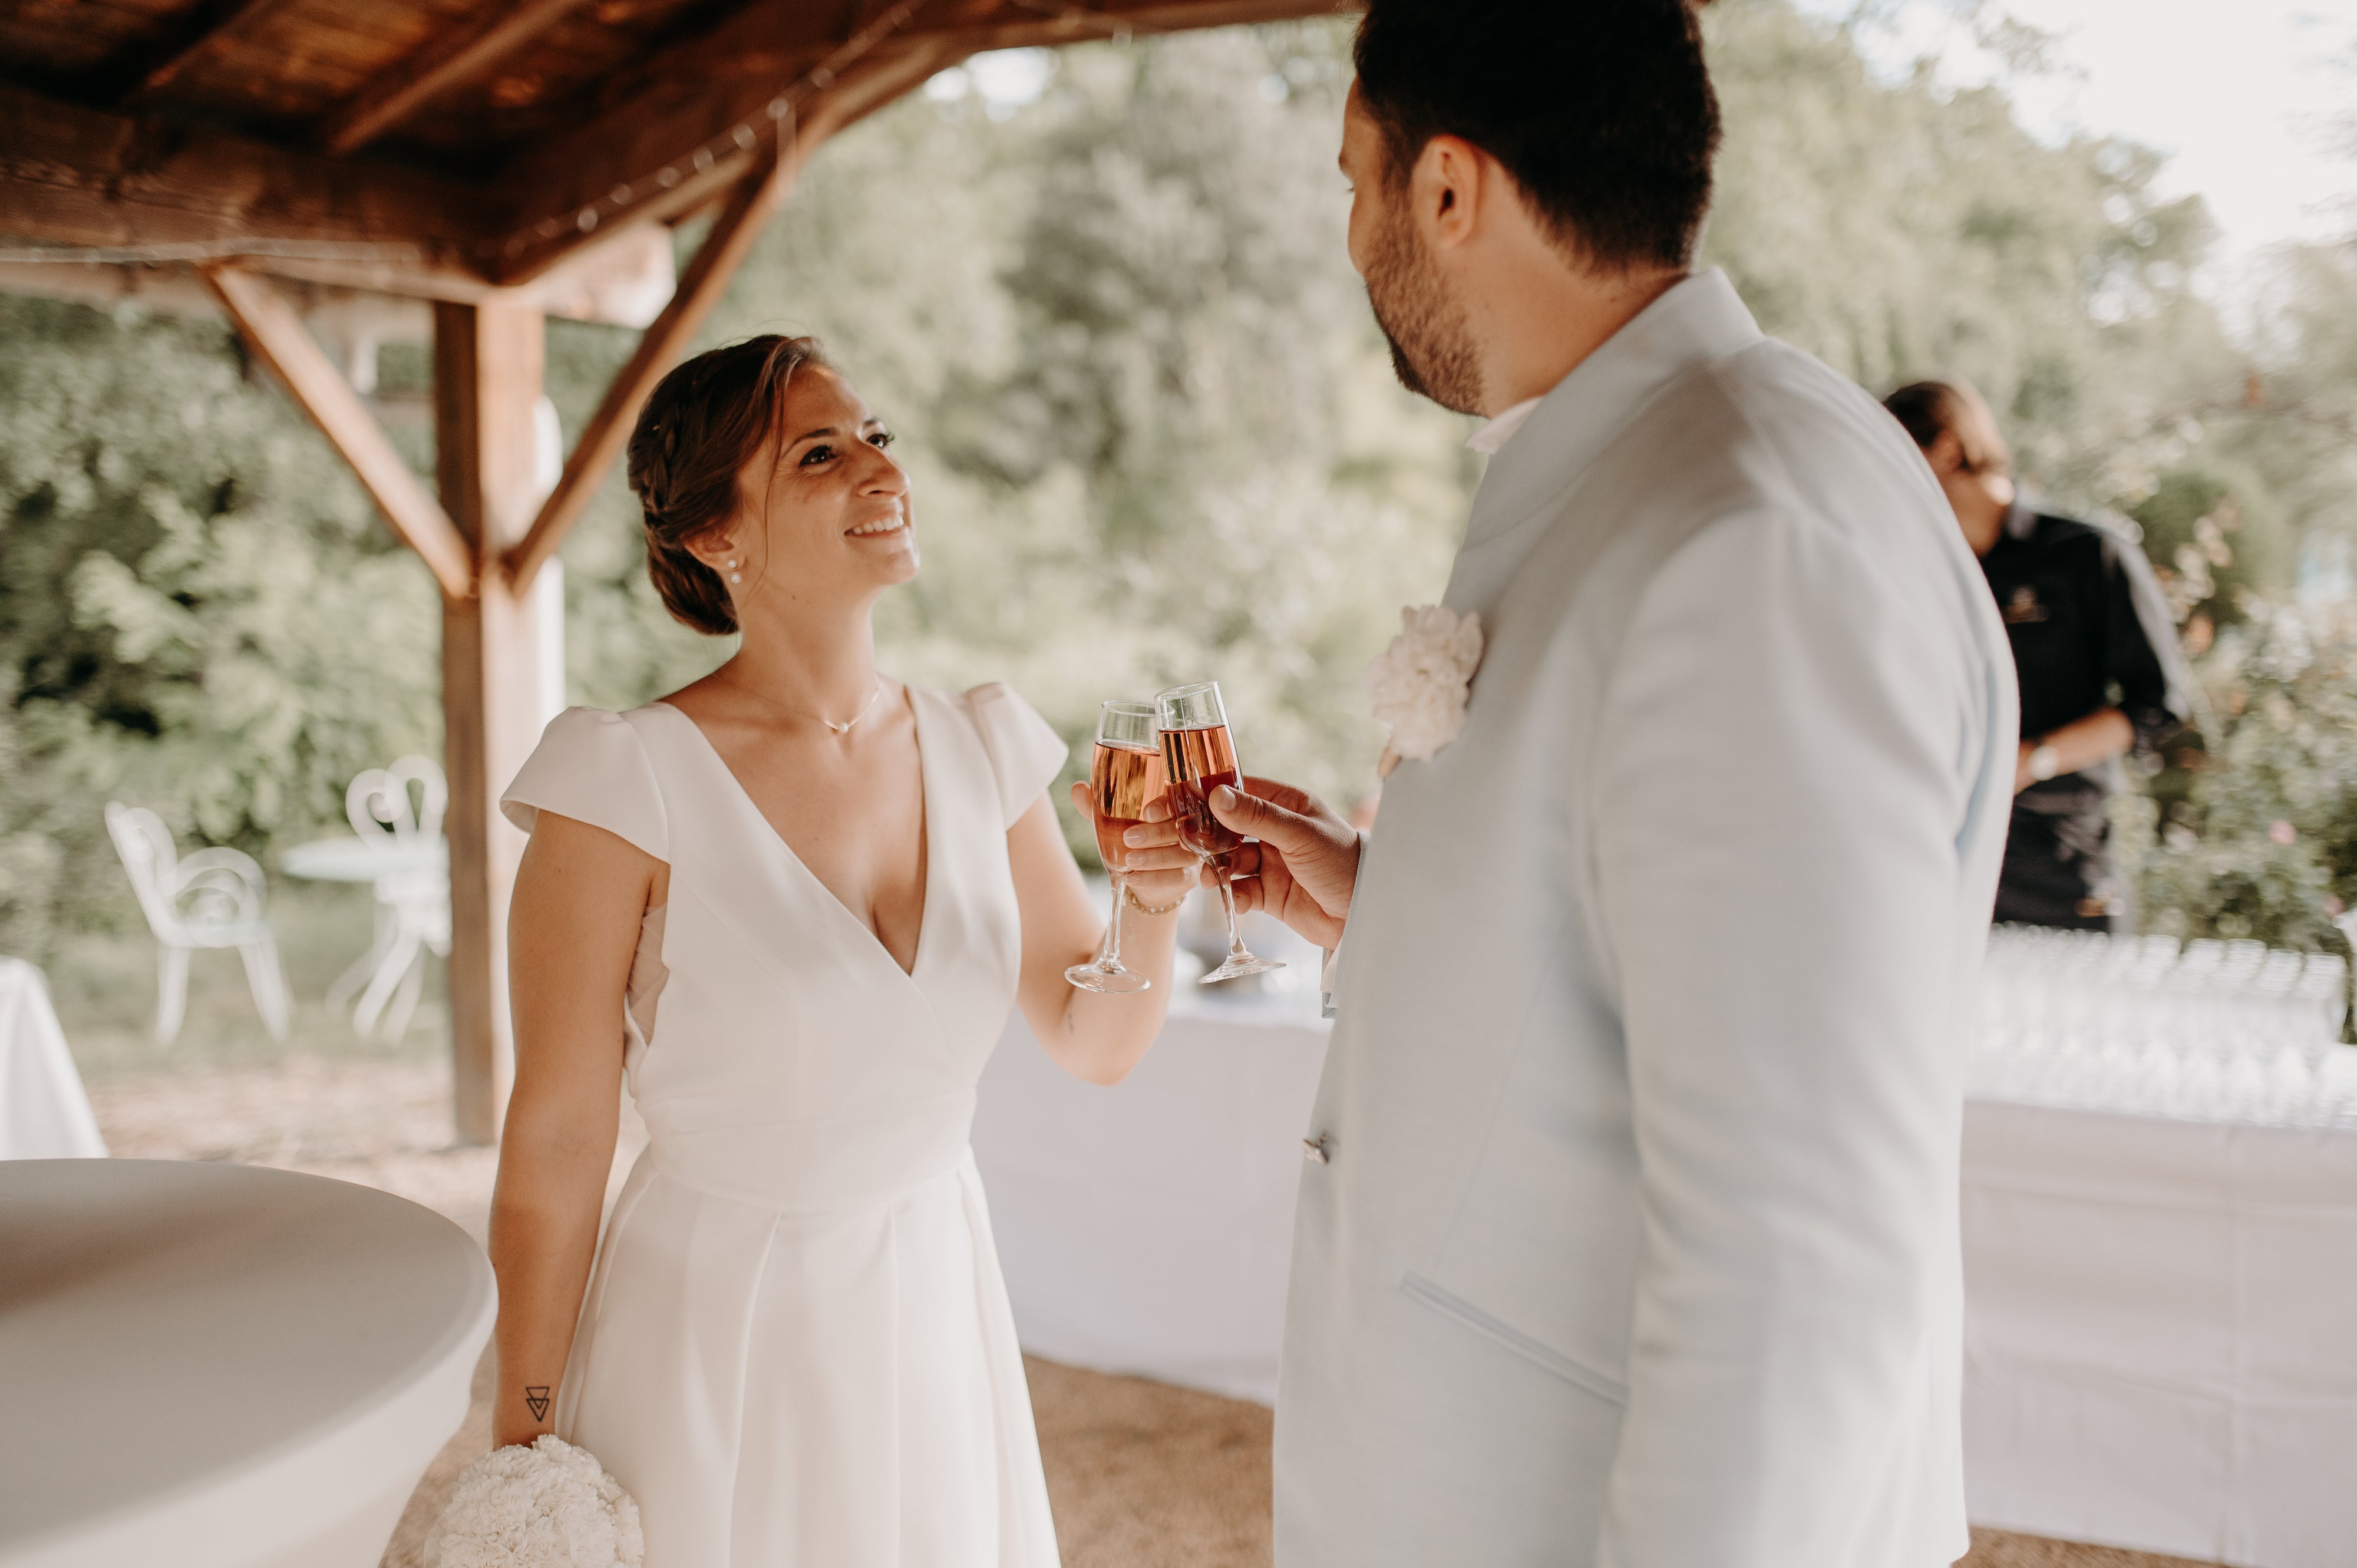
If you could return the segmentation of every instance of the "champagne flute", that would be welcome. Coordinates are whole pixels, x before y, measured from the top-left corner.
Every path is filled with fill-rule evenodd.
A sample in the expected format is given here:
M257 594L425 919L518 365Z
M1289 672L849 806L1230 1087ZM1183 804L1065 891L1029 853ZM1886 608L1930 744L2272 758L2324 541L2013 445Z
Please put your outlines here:
M1231 879L1232 857L1243 841L1213 816L1207 799L1210 791L1221 786L1239 789L1241 777L1217 682L1204 682L1166 690L1157 697L1157 714L1170 813L1182 843L1213 871L1231 942L1226 961L1201 978L1205 984L1286 967L1281 961L1263 959L1248 951L1240 932Z
M1146 807L1165 793L1164 766L1156 738L1154 704L1110 700L1102 704L1091 772L1091 786L1098 846L1112 883L1112 908L1106 931L1095 959L1065 971L1066 981L1077 988L1098 993L1125 994L1149 990L1150 979L1121 965L1121 936L1126 886L1125 831L1141 823Z

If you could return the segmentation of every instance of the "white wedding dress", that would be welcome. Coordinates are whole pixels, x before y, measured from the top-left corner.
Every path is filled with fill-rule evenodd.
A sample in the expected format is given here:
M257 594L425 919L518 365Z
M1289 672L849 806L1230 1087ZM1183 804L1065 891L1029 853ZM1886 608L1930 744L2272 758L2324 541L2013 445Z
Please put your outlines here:
M556 1405L556 1434L598 1457L640 1502L651 1568L1051 1568L1059 1562L1023 1369L968 1135L976 1081L1016 999L1021 935L1006 832L1061 768L1067 748L1028 703L995 683L961 695L912 689L925 802L927 886L914 968L908 972L781 841L692 720L662 703L619 714L576 707L555 719L501 803L526 832L544 809L609 830L671 866L668 905L649 914L629 987L625 1070L651 1136L608 1220Z

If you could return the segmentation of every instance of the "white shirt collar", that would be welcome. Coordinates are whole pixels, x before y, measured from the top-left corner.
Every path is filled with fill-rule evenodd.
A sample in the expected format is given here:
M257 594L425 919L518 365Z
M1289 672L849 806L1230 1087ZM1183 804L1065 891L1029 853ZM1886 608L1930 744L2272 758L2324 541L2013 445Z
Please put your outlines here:
M1468 437L1465 444L1469 449L1486 455L1495 455L1510 441L1544 400L1543 395L1530 398L1509 408L1489 420Z

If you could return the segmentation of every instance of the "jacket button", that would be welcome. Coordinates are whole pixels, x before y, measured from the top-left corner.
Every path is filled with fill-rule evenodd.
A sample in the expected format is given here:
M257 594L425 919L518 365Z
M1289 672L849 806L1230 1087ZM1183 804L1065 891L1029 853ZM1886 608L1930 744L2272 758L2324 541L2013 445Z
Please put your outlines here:
M1317 1138L1304 1138L1305 1158L1308 1162L1322 1165L1329 1163L1330 1155L1327 1138L1323 1133Z

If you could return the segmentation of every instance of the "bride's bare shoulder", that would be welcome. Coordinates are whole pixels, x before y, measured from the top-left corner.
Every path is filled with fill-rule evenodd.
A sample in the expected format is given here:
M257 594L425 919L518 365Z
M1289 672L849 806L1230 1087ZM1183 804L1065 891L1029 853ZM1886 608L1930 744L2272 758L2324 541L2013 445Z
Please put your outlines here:
M731 695L716 671L673 692L651 699L647 705L667 706L700 723L723 721L726 716L731 703Z

